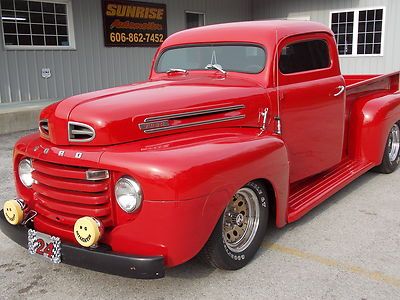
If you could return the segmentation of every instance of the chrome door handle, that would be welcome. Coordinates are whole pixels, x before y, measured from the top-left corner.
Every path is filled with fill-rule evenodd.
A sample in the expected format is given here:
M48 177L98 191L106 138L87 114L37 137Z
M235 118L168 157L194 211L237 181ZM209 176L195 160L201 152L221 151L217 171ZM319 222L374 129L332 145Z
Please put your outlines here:
M345 90L345 86L339 86L336 88L340 90L336 93L333 95L336 97L342 94Z

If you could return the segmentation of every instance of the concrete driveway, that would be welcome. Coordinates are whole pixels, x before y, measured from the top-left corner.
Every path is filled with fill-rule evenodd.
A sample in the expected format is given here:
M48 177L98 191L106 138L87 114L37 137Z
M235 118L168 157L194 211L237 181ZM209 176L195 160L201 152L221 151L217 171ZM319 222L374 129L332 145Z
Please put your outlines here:
M52 265L38 257L34 257L0 233L0 299L29 298L67 299L80 297L102 299L124 298L159 299L181 298L238 299L250 298L259 299L400 299L400 169L393 174L387 175L367 173L297 222L279 230L270 228L263 245L252 263L243 269L233 272L212 269L204 266L195 259L174 269L168 270L165 278L151 281L128 279L94 272L65 265ZM12 178L11 160L13 143L25 133L0 136L0 188L1 202L15 196Z

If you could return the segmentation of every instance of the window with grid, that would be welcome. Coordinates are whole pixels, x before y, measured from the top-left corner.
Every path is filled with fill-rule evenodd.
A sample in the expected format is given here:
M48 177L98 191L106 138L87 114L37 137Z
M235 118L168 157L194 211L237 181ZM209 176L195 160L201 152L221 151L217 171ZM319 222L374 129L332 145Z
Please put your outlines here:
M339 55L381 55L383 46L383 37L384 8L377 8L375 9L362 9L331 13L331 28L334 33L337 44Z
M363 10L359 12L358 31L358 35L357 54L381 54L381 49L383 22L383 9L378 9L376 10Z
M345 55L352 54L353 50L353 42L354 20L354 12L342 12L340 13L333 13L331 20L331 28L335 35L339 53L341 55Z
M69 19L70 9L68 1L55 1L49 0L45 1L5 0L0 0L1 14L1 18L3 30L4 44L6 48L46 48L50 47L69 48L72 46L72 29Z

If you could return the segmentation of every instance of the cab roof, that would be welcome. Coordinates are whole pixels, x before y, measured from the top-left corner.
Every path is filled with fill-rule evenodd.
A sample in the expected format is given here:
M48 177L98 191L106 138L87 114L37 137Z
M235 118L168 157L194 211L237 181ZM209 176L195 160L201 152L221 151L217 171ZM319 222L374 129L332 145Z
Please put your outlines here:
M285 37L299 34L317 32L324 32L332 36L331 30L326 26L320 23L309 21L281 20L270 20L266 21L257 21L237 22L213 25L205 26L181 31L174 34L167 38L163 44L162 48L183 44L230 42L238 42L257 43L265 45L270 44L272 40L275 44L276 38L280 40Z

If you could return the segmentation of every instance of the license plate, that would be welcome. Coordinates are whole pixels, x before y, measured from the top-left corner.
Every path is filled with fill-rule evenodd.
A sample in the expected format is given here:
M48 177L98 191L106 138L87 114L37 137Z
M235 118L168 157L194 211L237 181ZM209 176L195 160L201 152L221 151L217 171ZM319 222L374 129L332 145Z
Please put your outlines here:
M28 249L31 255L39 255L44 257L48 259L54 263L61 263L61 243L60 238L53 236L48 235L34 230L29 228L28 235Z

